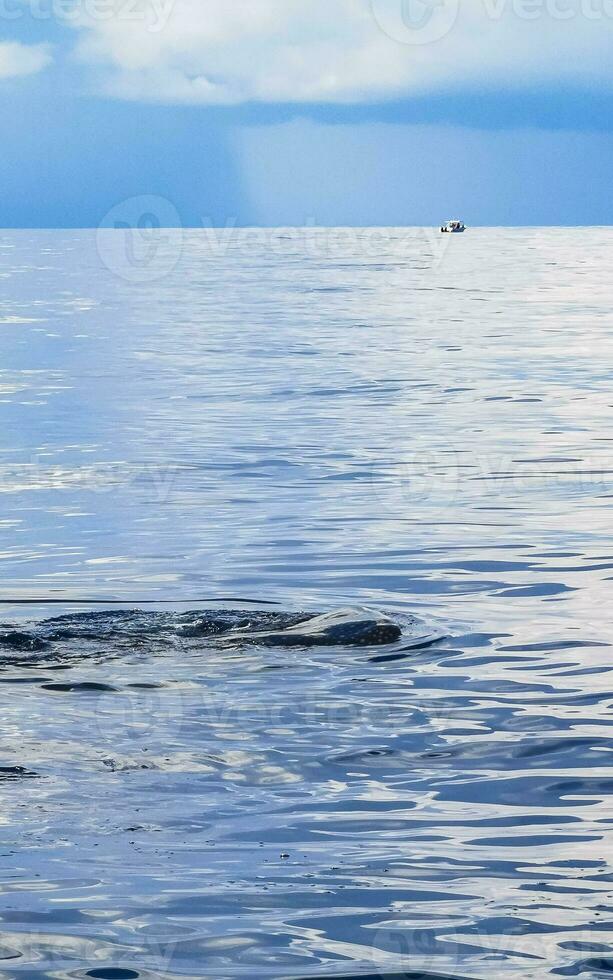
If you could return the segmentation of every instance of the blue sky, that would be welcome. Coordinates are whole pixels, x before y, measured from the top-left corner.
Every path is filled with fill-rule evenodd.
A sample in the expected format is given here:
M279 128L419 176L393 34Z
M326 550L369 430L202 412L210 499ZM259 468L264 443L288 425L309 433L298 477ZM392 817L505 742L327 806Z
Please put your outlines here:
M351 224L434 224L456 213L472 224L613 224L613 58L613 0L27 0L0 0L0 122L2 129L0 224L6 227L96 227L122 201L145 194L167 198L184 224Z

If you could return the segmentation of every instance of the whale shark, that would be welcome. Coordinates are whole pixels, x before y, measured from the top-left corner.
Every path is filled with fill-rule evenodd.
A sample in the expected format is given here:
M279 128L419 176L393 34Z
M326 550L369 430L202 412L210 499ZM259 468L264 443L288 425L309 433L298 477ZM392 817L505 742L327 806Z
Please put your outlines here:
M364 607L348 607L325 613L296 613L261 610L212 610L207 612L173 613L146 613L139 610L112 611L72 614L19 627L0 623L0 663L34 663L57 659L64 661L67 657L75 660L92 655L99 656L101 644L108 656L148 648L153 652L177 643L188 650L204 643L212 648L290 647L392 647L392 652L428 646L442 638L441 634L432 632L428 625L417 618L403 615L396 621L380 611Z
M382 613L366 608L345 608L314 617L284 629L254 629L248 625L228 632L220 638L223 644L256 644L283 647L368 646L381 646L395 643L403 638L403 629L398 623Z

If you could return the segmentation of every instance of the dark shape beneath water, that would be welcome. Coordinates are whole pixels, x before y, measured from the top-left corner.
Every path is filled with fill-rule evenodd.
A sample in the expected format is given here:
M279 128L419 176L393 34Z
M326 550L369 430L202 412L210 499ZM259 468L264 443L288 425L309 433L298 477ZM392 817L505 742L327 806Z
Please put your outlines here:
M0 767L0 781L10 781L20 779L25 779L36 778L37 774L22 767L18 766L12 767Z
M166 651L171 647L180 648L184 656L204 648L294 647L386 648L394 655L433 644L442 637L418 619L404 615L396 621L379 612L364 608L347 608L321 615L285 612L230 610L217 610L184 613L144 612L140 610L110 611L67 615L17 628L4 624L0 628L0 666L14 667L17 663L31 667L44 664L49 670L54 663L58 668L92 658L98 660L133 654L135 650L154 655ZM48 689L60 691L75 689L75 681L65 685L45 685ZM76 683L80 690L100 690L90 680Z
M456 976L419 972L410 971L398 973L378 973L374 974L354 973L350 975L346 974L341 975L337 974L326 977L322 977L321 980L470 980L470 978L461 978Z
M249 626L229 632L223 638L224 643L256 643L268 646L300 647L321 646L360 646L385 645L397 642L402 638L403 632L399 625L383 614L367 609L353 609L343 609L316 617L288 628L259 630Z

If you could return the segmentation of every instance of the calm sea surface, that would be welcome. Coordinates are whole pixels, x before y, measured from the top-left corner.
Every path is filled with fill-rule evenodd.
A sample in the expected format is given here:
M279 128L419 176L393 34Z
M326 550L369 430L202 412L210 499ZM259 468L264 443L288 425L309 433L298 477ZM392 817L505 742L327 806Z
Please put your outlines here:
M417 230L160 232L116 231L0 234L0 805L0 971L2 978L347 978L384 976L476 978L606 977L613 973L613 284L613 231L604 229L475 230L448 238ZM188 628L212 610L236 610L256 622L265 603L272 612L322 612L353 604L375 607L407 623L412 615L446 638L429 648L230 649ZM76 599L118 602L115 616L66 603Z

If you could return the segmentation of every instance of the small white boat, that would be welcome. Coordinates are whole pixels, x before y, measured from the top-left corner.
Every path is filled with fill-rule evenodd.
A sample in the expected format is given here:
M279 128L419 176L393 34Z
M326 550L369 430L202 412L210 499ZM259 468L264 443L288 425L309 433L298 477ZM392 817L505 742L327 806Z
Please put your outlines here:
M461 233L465 232L466 228L465 224L459 220L452 220L443 225L440 229L442 233Z

